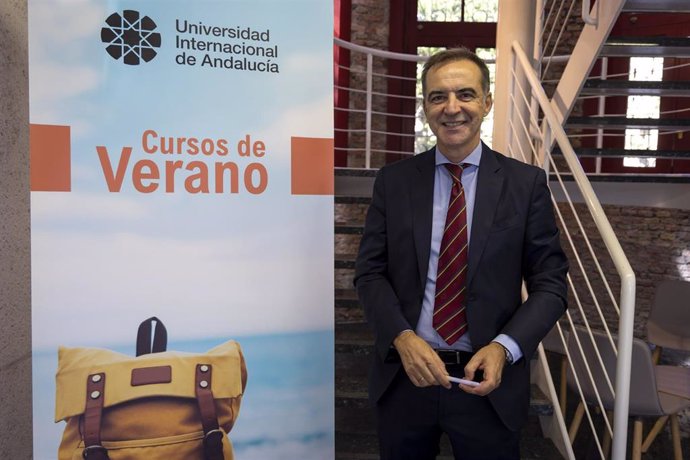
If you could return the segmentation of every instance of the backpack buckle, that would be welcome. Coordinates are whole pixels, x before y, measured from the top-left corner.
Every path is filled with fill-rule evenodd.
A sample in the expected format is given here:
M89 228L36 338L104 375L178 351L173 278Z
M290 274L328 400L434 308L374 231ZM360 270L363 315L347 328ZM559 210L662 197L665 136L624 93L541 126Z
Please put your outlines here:
M101 459L108 459L107 449L101 445L94 445L85 447L82 453L82 457L85 459L90 458L98 460Z
M224 433L220 428L219 428L208 431L204 436L204 444L211 444L219 442L222 444L222 440Z

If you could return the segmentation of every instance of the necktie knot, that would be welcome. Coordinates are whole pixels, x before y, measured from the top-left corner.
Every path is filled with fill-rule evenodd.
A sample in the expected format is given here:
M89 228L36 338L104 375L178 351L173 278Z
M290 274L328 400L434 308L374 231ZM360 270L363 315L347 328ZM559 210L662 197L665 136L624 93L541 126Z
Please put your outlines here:
M447 169L451 175L452 179L455 181L460 182L463 170L463 169L466 165L464 163L460 165L449 163L444 163L444 165Z

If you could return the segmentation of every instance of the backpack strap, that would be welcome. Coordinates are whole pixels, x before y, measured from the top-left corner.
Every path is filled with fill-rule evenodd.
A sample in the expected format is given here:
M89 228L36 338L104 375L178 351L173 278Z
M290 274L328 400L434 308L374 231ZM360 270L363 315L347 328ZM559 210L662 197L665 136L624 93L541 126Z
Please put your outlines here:
M155 316L147 319L140 324L137 334L136 351L136 356L140 356L146 354L162 352L166 351L167 347L167 331L163 323ZM152 337L153 324L155 321L155 331L153 337L153 343L151 339Z
M105 373L98 373L87 376L87 380L86 405L84 413L84 420L83 439L85 447L82 454L84 459L97 460L109 460L107 450L101 445L100 432L104 397L105 379Z
M204 451L206 460L224 460L222 440L223 442L224 433L219 427L216 408L212 390L212 366L208 364L197 364L195 376L195 393L200 411L202 424L204 433Z

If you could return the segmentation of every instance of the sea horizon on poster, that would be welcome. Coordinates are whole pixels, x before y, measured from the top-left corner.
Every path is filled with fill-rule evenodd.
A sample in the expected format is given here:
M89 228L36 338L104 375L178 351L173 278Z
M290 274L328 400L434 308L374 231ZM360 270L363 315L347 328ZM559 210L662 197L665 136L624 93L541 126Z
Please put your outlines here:
M137 324L150 316L159 316L168 327L169 349L199 352L232 338L241 343L247 360L249 380L239 419L231 433L236 458L328 458L333 456L333 215L332 182L319 185L310 176L317 170L303 153L332 156L332 1L163 1L29 0L30 113L32 154L32 333L34 360L34 459L54 459L64 424L54 422L57 346L102 347L133 354Z

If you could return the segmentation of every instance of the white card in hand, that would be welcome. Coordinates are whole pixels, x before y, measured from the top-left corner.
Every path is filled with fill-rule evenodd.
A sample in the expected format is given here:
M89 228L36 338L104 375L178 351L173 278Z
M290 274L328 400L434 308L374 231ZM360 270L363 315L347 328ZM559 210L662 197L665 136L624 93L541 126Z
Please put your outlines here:
M477 382L460 378L449 376L448 379L452 382L466 385L470 386L475 387L479 385L479 382Z

